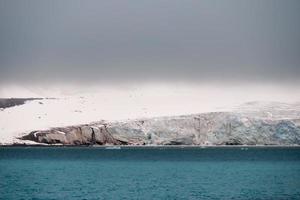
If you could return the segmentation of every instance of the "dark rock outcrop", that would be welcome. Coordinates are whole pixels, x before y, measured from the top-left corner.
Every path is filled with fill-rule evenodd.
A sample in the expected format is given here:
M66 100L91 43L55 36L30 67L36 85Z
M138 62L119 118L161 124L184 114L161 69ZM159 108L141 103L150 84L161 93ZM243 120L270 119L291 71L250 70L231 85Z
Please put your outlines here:
M28 101L37 100L41 100L44 98L0 98L0 108L4 109L7 108L20 105L24 104Z

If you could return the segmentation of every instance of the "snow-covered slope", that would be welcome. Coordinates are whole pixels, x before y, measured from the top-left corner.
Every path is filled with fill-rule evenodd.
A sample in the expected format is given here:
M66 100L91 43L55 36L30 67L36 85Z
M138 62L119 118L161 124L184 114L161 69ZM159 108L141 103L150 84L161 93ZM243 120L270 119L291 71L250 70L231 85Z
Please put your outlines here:
M271 102L252 102L237 107L231 112L212 112L190 115L151 118L112 122L100 121L96 123L75 126L56 128L44 131L34 131L22 138L40 143L55 144L78 145L85 144L102 144L155 145L180 144L181 145L279 145L300 145L300 115L299 104L287 104Z
M300 119L300 102L289 103L275 102L258 101L254 101L252 102L248 102L238 106L234 107L233 111L248 116L265 119L279 119L277 120L284 119L288 120L293 119Z
M122 121L130 119L144 118L185 114L196 112L218 111L222 109L216 109L212 106L208 105L204 108L196 108L192 106L179 106L170 102L156 102L148 96L139 96L135 97L130 94L124 93L109 95L109 91L105 91L105 94L85 94L84 97L79 95L67 97L48 99L43 99L28 101L25 104L7 108L2 108L0 111L0 144L11 144L20 140L16 139L25 133L36 130L46 130L52 127L61 127L82 124L90 123L95 121L99 121L104 119L110 121ZM149 101L151 101L151 108Z
M100 143L109 143L148 144L224 144L228 143L265 144L299 144L298 140L300 117L300 103L294 103L290 104L277 102L251 102L230 108L222 109L216 109L212 107L208 107L205 109L194 109L197 115L186 115L193 110L188 107L174 111L174 109L165 109L159 106L148 109L136 99L131 102L129 99L108 99L97 96L79 97L52 99L45 99L30 101L22 105L0 110L0 144L23 143L18 138L33 131L40 130L40 140L36 137L31 137L32 141L51 143L56 142L70 144L76 144L76 141L87 141L82 143L89 143L93 140L92 135L93 130L100 137L98 133L102 132ZM58 131L52 127L61 127ZM87 130L86 134L81 130ZM38 136L37 132L32 136ZM86 135L84 140L81 136ZM71 132L75 134L71 136ZM69 137L73 139L65 139ZM186 114L182 116L178 115Z

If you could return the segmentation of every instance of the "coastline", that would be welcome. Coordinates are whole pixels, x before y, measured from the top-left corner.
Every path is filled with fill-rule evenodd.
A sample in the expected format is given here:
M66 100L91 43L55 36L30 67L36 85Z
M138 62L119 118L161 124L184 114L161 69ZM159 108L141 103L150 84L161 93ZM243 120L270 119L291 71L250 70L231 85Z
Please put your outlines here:
M22 147L27 147L40 148L38 147L47 148L89 148L110 149L161 149L173 149L171 148L178 149L197 148L201 149L212 148L261 148L300 148L300 145L60 145L56 145L34 144L9 144L7 145L0 145L0 148Z

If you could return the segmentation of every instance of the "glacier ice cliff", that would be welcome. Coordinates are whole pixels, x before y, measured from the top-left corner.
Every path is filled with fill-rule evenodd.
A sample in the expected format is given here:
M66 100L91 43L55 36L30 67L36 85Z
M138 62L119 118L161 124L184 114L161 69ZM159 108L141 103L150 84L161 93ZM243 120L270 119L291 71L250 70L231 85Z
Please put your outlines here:
M113 122L100 121L95 123L73 126L53 128L46 130L41 130L33 131L21 137L20 139L34 141L39 143L52 144L75 145L140 145L300 145L300 112L289 110L282 104L269 107L264 106L258 110L252 109L253 105L249 104L232 112L216 112L170 117L162 117Z

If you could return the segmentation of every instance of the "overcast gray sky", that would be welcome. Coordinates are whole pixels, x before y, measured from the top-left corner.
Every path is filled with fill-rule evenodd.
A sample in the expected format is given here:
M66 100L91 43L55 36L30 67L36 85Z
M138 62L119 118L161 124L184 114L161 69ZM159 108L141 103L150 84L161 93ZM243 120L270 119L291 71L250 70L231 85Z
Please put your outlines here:
M118 1L112 0L82 1L70 0L0 0L0 84L11 83L20 84L27 83L76 82L81 83L100 82L113 83L140 82L175 81L199 83L212 81L223 82L281 82L298 83L300 78L300 0L218 0L197 0L193 1L185 0L122 0Z

